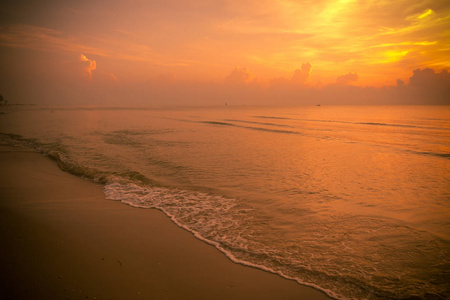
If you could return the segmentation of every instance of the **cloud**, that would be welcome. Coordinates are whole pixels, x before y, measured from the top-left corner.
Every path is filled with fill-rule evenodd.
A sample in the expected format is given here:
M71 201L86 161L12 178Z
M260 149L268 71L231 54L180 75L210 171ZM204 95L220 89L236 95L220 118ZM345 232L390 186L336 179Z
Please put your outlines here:
M277 78L273 78L269 80L269 87L271 87L281 89L287 89L291 85L291 81L283 77L279 77Z
M336 81L337 84L342 85L346 85L353 81L357 81L359 77L358 74L349 72L348 74L339 76Z
M96 47L84 42L80 36L68 34L62 31L37 26L18 24L16 25L0 26L0 46L12 48L27 49L50 52L88 53L93 55L131 61L147 62L157 66L187 66L192 62L185 60L175 59L163 53L155 53L149 46L138 41L135 42L118 38L117 39L98 38L95 44L102 46Z
M52 52L88 52L92 54L103 56L108 56L107 54L108 50L106 50L79 43L77 38L73 36L69 36L60 31L43 27L19 24L17 25L13 25L0 27L0 45L12 48L20 48Z
M312 69L312 65L309 63L303 63L301 67L301 69L298 69L294 71L294 75L291 80L293 84L305 84L307 80L308 80Z
M90 80L92 80L92 71L96 69L96 61L94 60L88 59L84 54L80 54L79 59L80 64L82 71L82 75L86 78Z
M430 104L450 104L450 73L445 69L438 73L434 69L427 68L423 69L417 69L413 71L413 76L410 77L407 90L410 98L415 100L418 103L424 102Z
M447 70L443 70L439 73L435 73L434 69L426 68L422 70L421 69L417 69L413 71L413 75L410 79L410 85L411 87L439 89L450 86L450 74Z
M247 67L241 68L237 66L236 66L227 77L225 81L226 83L236 85L244 85L248 84L254 80L254 76L249 70Z
M111 72L106 71L101 68L98 68L98 65L96 61L87 57L85 54L81 54L76 57L76 59L72 60L68 66L70 71L69 71L73 76L71 80L79 81L81 79L85 82L96 82L97 84L112 83L118 83L119 81L115 74ZM95 70L95 75L93 74Z

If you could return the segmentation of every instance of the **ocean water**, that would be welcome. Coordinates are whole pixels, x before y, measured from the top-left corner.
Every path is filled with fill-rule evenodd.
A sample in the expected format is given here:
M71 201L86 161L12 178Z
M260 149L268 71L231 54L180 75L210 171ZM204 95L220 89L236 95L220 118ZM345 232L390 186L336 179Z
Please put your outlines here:
M0 116L0 140L32 147L56 160L63 170L103 184L106 198L139 208L155 208L163 211L178 225L221 251L233 261L263 269L321 290L337 299L450 299L450 106L364 106L244 107L188 108L49 108L37 107L3 107Z

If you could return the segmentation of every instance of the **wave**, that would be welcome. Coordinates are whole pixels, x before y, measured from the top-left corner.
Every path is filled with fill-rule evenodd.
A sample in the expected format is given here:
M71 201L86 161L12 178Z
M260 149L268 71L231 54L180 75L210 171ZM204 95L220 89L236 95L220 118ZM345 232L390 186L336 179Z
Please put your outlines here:
M323 291L333 298L340 299L407 299L408 291L415 290L420 294L426 281L422 278L417 278L418 284L413 281L403 281L400 291L384 287L389 284L397 286L397 269L402 263L403 252L398 252L388 247L384 247L383 243L395 238L400 240L396 247L408 252L413 262L428 264L428 260L432 258L438 273L446 263L424 251L417 245L434 244L445 254L445 245L426 234L398 224L394 226L390 222L361 216L338 220L320 221L316 219L308 219L305 223L312 223L310 227L305 227L306 235L302 238L302 242L297 242L286 237L281 232L274 236L261 235L267 228L270 219L252 207L235 198L181 189L141 186L131 183L125 184L113 183L105 186L105 194L108 200L120 201L133 207L158 209L165 213L174 223L190 232L199 239L214 246L234 262L267 271ZM359 233L369 238L364 241L367 258L357 268L367 268L368 273L364 276L355 271L353 247L360 245L362 241L357 238ZM371 259L372 255L385 255L395 259L392 265L381 262L375 266ZM330 226L339 230L332 230L333 234L344 237L336 239L328 237L329 232L322 229ZM416 299L440 299L438 292L434 291L423 298ZM373 230L374 226L382 235L367 236L367 230ZM409 276L420 265L403 271ZM313 242L311 236L321 237L317 243ZM412 232L416 237L415 241L409 241ZM327 259L341 261L337 265ZM352 234L348 235L347 228L352 228ZM342 257L336 258L336 252L341 253ZM383 277L376 278L383 271ZM348 251L342 250L347 247Z
M200 121L200 123L202 123L214 125L231 126L237 126L234 124L225 122L217 121Z
M297 128L289 125L281 124L272 123L264 122L248 121L244 120L228 119L225 121L235 122L251 124L265 125L270 126L282 127L293 128Z
M289 270L293 261L288 258L284 258L275 250L257 240L254 223L260 222L253 208L245 205L236 199L199 192L185 190L164 188L139 186L135 184L123 184L113 183L105 186L105 194L107 199L121 202L137 208L151 208L160 210L168 216L178 226L190 232L197 238L212 245L224 254L231 260L236 263L252 267L282 276L287 279L296 281L300 284L310 286L322 291L335 299L346 299L333 291L333 286L326 287L315 282L319 277L323 281L333 282L338 281L346 282L348 288L349 284L357 286L365 284L350 278L338 278L319 271L315 271L305 267L297 266L295 272L291 275ZM303 273L304 279L298 276Z
M136 171L131 171L129 170L120 172L112 171L105 171L95 168L83 165L78 162L73 160L64 146L56 142L50 143L44 143L34 139L25 138L21 135L5 133L0 133L0 139L6 141L8 144L30 148L35 150L55 161L61 170L86 179L102 184L107 184L113 182L137 182L141 184L150 184L154 185L159 183L151 179Z
M266 116L254 116L252 117L259 118L270 119L285 120L295 120L297 119L285 117Z
M292 130L285 130L262 127L247 126L225 122L217 121L199 121L199 123L215 125L226 126L230 126L242 128L251 130L269 132L273 133L292 134L297 135L308 136L317 139L329 140L332 137L328 136L319 136L308 133ZM398 145L394 144L390 143L373 144L371 145L381 147L390 146L388 147L402 146L397 150L401 151L414 154L432 156L441 158L450 159L450 153L441 153L425 151L420 151L405 149L406 145ZM292 126L260 122L245 121L228 119L227 121L232 122L232 121L237 122L255 124L267 125L272 126L274 125L282 127L297 128ZM370 124L376 126L390 126L383 123L353 123L356 124ZM345 143L354 143L354 141L344 140L340 138L333 138ZM391 126L404 127L414 127L407 125L403 126L401 125L393 125ZM336 122L334 121L323 121L326 122ZM266 118L272 118L271 116Z
M254 212L253 208L244 204L236 199L209 193L165 187L156 183L140 173L132 170L124 172L106 172L80 164L72 160L65 149L59 143L44 143L13 134L0 134L0 137L8 143L32 148L54 160L63 171L104 185L104 192L107 199L118 201L137 208L154 208L162 211L178 226L190 232L197 238L214 246L234 262L267 271L323 291L332 297L341 298L330 289L324 288L314 281L314 277L328 276L323 273L302 268L305 274L310 273L309 280L287 274L282 266L286 264L270 254L274 250L268 250L263 243L256 241L255 232L251 229L255 225L250 223L263 223Z
M434 152L422 151L408 150L404 150L410 153L421 155L433 156L436 157L441 158L450 159L450 153L440 153Z
M308 122L330 123L349 124L358 125L379 126L394 127L409 128L429 130L441 130L446 131L450 130L450 128L440 127L435 127L415 125L403 124L394 123L372 122L356 122L336 120L329 120L309 119L291 118L283 117L261 116L252 116L255 118L273 119L286 120L290 120Z
M304 133L296 131L284 130L271 129L267 128L259 127L253 127L241 126L248 129L259 131L262 131L276 133L292 134L301 135L305 135Z
M228 126L232 126L242 128L259 131L263 131L276 133L295 134L304 135L302 132L286 130L273 129L261 127L257 127L247 126L230 123L218 121L199 121L199 123L209 124L214 125Z
M327 260L336 259L336 253L345 245L337 244L335 239L327 236L328 232L319 231L324 227L341 228L343 232L333 231L338 234L346 234L345 228L352 228L352 234L347 236L349 242L360 243L359 239L351 239L352 235L356 236L357 231L363 232L371 229L374 219L342 220L338 223L327 219L325 224L309 219L305 220L305 236L308 240L298 243L277 235L270 241L263 233L267 231L268 218L253 207L235 198L193 190L172 188L162 185L139 172L133 170L109 172L86 166L73 160L64 146L58 143L43 143L33 139L26 139L19 135L7 134L0 134L4 138L35 149L55 160L62 169L73 174L104 184L104 191L107 199L121 202L134 207L160 209L180 227L191 232L194 236L216 247L234 262L261 269L318 289L337 299L399 299L399 295L375 284L376 276L366 279L353 273L352 256L348 265L341 264ZM427 245L427 238L421 238L417 244L404 246L409 255L421 256L422 252L417 245ZM377 230L385 228L386 234L394 236L392 231L400 229L409 234L408 228L388 226L378 221ZM399 253L392 252L390 248L367 247L370 253L380 249L387 252L383 253L398 258ZM312 236L319 236L318 244L312 244ZM255 130L268 130L263 128L241 126ZM223 124L202 122L211 125L228 126ZM377 240L370 245L381 245ZM373 267L370 260L367 267ZM422 233L414 232L417 237ZM343 269L352 271L345 273ZM329 247L323 247L327 242ZM326 261L322 267L321 261ZM430 294L430 299L435 296Z
M428 130L450 130L450 129L446 128L434 127L420 126L416 125L398 124L390 123L370 122L352 122L352 124L366 125L375 126L397 127L406 128L425 129Z

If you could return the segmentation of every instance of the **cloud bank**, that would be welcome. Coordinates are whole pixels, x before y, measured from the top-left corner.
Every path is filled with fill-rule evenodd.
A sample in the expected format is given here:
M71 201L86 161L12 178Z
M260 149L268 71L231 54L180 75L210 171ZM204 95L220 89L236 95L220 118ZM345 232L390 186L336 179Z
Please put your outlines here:
M320 84L311 80L313 66L309 62L303 63L299 69L294 70L291 79L280 77L265 81L259 81L253 72L247 67L233 67L221 81L209 82L179 79L178 74L169 68L153 78L144 78L140 81L129 80L125 72L120 73L120 82L114 74L116 70L103 70L104 58L87 54L79 54L66 64L58 63L54 56L49 56L49 60L32 66L16 63L17 69L15 73L0 73L0 82L4 82L1 93L13 103L24 103L68 105L138 106L215 105L290 105L314 105L319 103L323 105L342 104L360 105L367 104L450 104L450 73L446 70L436 70L429 68L413 70L407 80L398 79L396 85L379 87L359 86L352 84L360 79L359 74L350 72L336 77L334 84ZM29 70L39 70L38 75ZM135 72L131 65L128 72Z

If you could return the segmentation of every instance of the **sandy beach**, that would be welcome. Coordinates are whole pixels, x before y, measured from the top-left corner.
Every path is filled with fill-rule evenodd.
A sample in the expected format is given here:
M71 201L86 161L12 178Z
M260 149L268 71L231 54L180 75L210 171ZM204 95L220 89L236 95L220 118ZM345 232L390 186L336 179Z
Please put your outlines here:
M139 209L105 199L102 186L61 171L55 162L29 149L0 145L0 264L2 269L0 282L0 299L330 299L324 293L270 273L233 263L215 248L197 239L190 233L174 225L168 217L158 210Z

